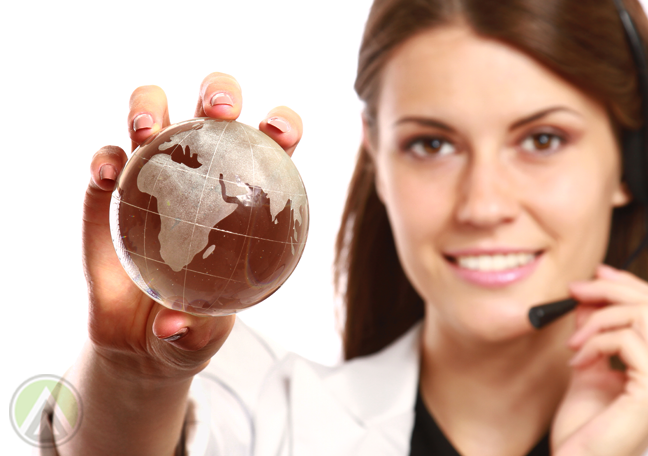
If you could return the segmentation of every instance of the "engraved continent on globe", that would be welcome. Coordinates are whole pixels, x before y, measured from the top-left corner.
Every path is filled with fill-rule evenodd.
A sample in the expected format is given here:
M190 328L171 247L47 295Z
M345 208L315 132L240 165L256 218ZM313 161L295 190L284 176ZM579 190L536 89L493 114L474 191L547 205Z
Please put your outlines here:
M117 254L128 275L149 296L167 307L196 314L227 315L256 304L274 293L292 273L302 254L308 229L308 204L305 190L297 169L283 149L264 133L238 122L199 118L169 126L137 149L119 177L111 202L111 232Z

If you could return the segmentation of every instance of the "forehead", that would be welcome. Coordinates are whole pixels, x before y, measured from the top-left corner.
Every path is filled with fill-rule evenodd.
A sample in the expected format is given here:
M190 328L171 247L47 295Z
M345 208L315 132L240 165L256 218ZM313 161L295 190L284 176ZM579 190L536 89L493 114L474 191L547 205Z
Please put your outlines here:
M606 114L599 104L562 78L526 54L511 46L495 40L478 36L465 26L453 26L428 30L413 37L402 44L387 63L383 74L378 116L404 114L459 116L467 121L470 117L486 115L494 120L527 115L531 111L543 109L550 105L563 105L580 111L598 115Z

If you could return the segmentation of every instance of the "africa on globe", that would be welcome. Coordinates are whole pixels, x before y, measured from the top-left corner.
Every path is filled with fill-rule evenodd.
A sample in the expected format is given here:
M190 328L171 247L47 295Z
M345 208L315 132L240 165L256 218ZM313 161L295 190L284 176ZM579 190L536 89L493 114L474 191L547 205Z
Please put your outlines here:
M228 315L259 303L275 292L291 274L302 255L308 231L309 213L306 192L299 174L291 159L279 145L262 132L239 122L199 118L168 126L136 150L120 175L111 201L110 222L113 243L122 266L133 281L154 300L170 308L200 315Z

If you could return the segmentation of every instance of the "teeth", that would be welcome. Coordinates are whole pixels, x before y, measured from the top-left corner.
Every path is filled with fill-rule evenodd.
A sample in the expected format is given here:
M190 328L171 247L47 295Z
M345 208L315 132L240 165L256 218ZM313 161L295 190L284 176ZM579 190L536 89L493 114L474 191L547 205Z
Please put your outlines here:
M513 253L511 254L481 255L475 256L467 256L457 257L457 262L460 267L472 270L487 271L499 271L513 269L527 264L534 260L535 255L530 253Z

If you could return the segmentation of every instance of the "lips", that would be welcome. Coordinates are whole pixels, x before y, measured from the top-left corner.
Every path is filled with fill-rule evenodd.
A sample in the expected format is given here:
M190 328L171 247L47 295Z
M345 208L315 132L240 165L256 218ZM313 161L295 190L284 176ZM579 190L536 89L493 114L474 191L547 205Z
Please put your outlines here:
M461 278L477 286L490 287L500 287L507 286L522 280L530 275L536 268L542 256L542 252L522 251L464 251L445 256L454 272Z

